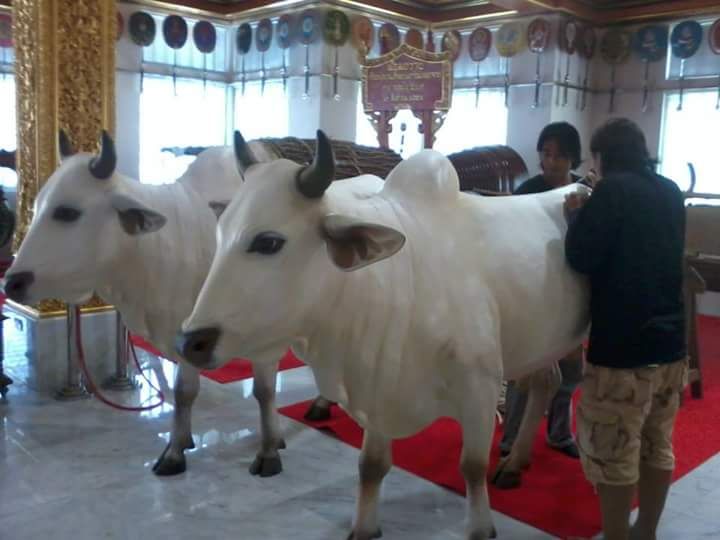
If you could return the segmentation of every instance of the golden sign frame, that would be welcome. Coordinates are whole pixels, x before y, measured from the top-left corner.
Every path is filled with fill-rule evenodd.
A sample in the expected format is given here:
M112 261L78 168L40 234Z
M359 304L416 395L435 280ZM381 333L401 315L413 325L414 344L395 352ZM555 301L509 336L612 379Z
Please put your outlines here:
M368 107L368 70L390 63L404 54L414 60L418 60L426 63L441 64L442 81L441 86L441 98L434 103L434 111L449 111L452 99L453 77L452 63L450 59L450 53L447 51L435 53L415 48L403 43L390 52L376 58L368 59L366 57L361 59L362 71L361 79L363 98L363 106L365 113L372 113L375 109ZM413 109L412 105L399 105L393 110Z

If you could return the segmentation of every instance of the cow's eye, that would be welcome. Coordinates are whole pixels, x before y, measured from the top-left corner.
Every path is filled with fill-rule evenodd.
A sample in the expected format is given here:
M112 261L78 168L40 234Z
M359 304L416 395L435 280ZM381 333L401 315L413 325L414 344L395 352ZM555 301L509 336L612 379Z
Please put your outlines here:
M52 217L55 220L68 223L76 221L79 219L82 213L80 210L67 206L62 206L62 205L55 208Z
M249 253L258 253L264 255L271 255L280 251L284 245L286 240L282 235L272 232L263 232L254 237L247 251Z

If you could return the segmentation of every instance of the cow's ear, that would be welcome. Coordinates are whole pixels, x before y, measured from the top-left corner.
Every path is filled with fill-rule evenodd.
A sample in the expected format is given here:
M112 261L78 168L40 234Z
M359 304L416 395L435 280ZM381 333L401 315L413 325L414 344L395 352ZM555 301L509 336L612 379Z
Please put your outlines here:
M123 230L128 234L135 235L155 232L163 227L166 222L166 218L162 215L146 207L137 201L125 195L117 194L113 194L111 201L112 207L117 213Z
M405 237L401 232L386 226L361 221L345 216L333 214L323 217L322 228L329 256L335 265L343 271L353 271L382 260L391 256L401 249L405 242Z
M212 201L208 203L210 208L215 214L218 220L222 214L225 210L229 204L229 201Z

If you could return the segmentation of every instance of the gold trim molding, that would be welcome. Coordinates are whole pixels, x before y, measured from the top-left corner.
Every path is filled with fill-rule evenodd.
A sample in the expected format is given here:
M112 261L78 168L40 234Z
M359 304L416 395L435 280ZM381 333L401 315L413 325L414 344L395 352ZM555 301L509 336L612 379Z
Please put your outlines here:
M45 301L36 306L25 306L9 299L5 301L9 308L25 316L36 320L62 317L66 317L66 304L56 300ZM81 307L81 314L85 315L88 314L102 313L116 310L114 306L106 304L100 299L93 299L91 302Z

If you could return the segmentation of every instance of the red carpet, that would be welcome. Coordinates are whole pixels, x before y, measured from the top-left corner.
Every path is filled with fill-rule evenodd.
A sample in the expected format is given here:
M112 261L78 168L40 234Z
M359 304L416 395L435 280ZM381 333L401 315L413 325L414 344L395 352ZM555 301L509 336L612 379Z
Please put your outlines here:
M533 464L523 477L523 485L519 490L502 491L490 487L490 498L493 509L561 538L573 536L590 537L601 531L601 524L598 506L591 486L584 478L579 462L565 457L545 445L545 425L543 424L536 437L533 455ZM677 462L674 479L680 478L720 451L720 371L720 318L699 317L705 398L700 401L687 397L678 417L674 437ZM413 437L394 441L393 446L393 461L395 465L430 481L464 495L465 487L458 468L461 448L461 432L458 424L452 419L441 419ZM310 402L304 402L280 409L281 414L322 430L360 449L363 431L341 410L333 406L333 418L328 422L309 423L302 418ZM500 456L497 447L502 432L497 428L491 456L491 472Z
M206 377L219 383L224 384L253 377L252 366L250 361L242 359L233 359L224 366L215 370L202 370L201 374ZM296 357L289 349L280 362L279 370L282 371L306 365ZM138 336L132 335L131 340L134 345L160 357L165 357L162 353L146 341Z

